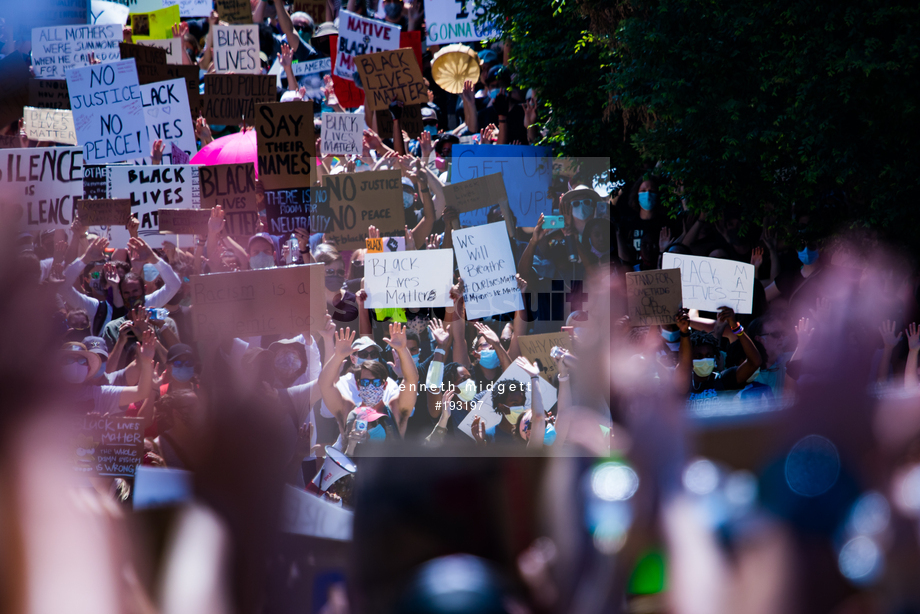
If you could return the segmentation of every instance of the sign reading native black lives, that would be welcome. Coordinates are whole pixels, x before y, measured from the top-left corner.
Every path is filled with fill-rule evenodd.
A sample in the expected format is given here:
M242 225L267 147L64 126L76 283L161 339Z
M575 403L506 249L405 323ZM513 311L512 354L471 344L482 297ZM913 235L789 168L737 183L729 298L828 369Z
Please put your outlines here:
M352 81L356 72L356 59L360 56L381 51L398 49L400 41L400 26L363 17L342 9L339 14L338 41L334 74L338 77Z
M88 163L117 162L141 158L150 150L134 59L73 69L67 72L67 81L77 138L84 150L84 160Z
M311 169L315 155L315 145L313 115L313 102L294 101L293 102L262 104L257 106L255 125L257 140L259 179L266 189L278 189L306 187L311 183Z
M256 104L276 101L276 78L271 75L232 75L206 74L205 79L205 93L203 97L203 115L211 124L226 125L237 125L244 121L251 124L254 120Z
M0 151L0 202L5 210L10 211L5 218L19 224L20 228L31 232L58 229L69 230L76 210L76 199L83 198L83 161L82 150L77 147L55 147L49 148L7 149Z
M516 278L516 266L504 221L496 223L453 231L454 251L456 255L460 276L464 282L464 299L468 318L474 319L517 311L523 309L523 300Z
M626 273L627 312L630 326L670 325L674 324L675 316L682 306L681 275L679 269L666 269L664 270L652 270Z
M325 306L324 290L325 270L323 264L311 264L227 273L191 276L191 311L195 340L272 335L288 336L305 333L324 324Z
M74 450L72 460L72 465L75 472L84 475L120 477L133 477L137 467L141 462L144 454L144 419L138 418L87 415L79 418L74 422Z
M324 233L324 240L333 244L340 250L359 249L364 247L369 225L373 225L379 229L382 236L404 235L405 217L402 196L401 174L398 170L327 175L323 177L324 186L330 191L328 204L318 204L311 220L311 231Z
M230 235L239 236L249 236L255 234L258 221L258 205L256 197L255 174L253 163L231 164L198 167L202 209L210 209L220 204L225 214L226 228Z
M319 206L327 207L329 200L329 192L328 188L314 186L307 188L299 188L272 190L265 190L265 207L269 233L275 235L285 234L299 228L311 229L311 216Z
M200 201L199 178L199 167L188 165L111 165L106 168L107 180L106 198L126 198L130 200L132 214L140 221L139 236L155 247L161 246L164 239L160 232L158 218L159 210L163 208L190 209L199 207ZM110 231L110 240L118 244L126 243L129 237L125 228L113 227Z

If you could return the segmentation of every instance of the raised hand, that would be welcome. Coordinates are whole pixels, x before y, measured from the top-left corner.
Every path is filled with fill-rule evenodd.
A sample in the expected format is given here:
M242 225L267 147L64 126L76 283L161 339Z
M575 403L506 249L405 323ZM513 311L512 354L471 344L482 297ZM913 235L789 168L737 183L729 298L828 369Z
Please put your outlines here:
M536 377L540 376L540 370L536 363L532 363L525 357L522 356L517 358L513 363L518 366L527 373L530 377Z
M165 147L164 143L162 139L157 139L152 142L151 159L151 164L158 165L162 163L162 156L164 152Z
M411 229L405 224L405 251L412 251L416 249L415 241L413 235L413 229Z
M152 361L155 353L156 345L156 338L152 329L148 328L143 334L141 338L141 344L138 350L138 354L144 361Z
M806 318L801 318L795 328L799 343L800 344L808 343L811 339L815 330L811 325L810 319Z
M543 227L544 221L544 214L541 213L532 235L531 238L531 242L535 243L539 243L545 236L547 232Z
M879 329L884 345L886 349L891 349L900 341L903 336L903 332L899 332L895 337L896 326L896 322L891 320L885 320L879 328Z
M356 294L356 299L360 308L365 308L365 304L368 299L368 294L366 290L362 288Z
M495 349L501 347L499 336L490 328L481 322L475 322L474 325L478 333Z
M407 342L406 327L400 323L395 322L389 324L389 338L383 338L383 341L389 344L394 350L405 349L407 346Z
M211 209L211 214L208 223L208 228L209 234L219 234L223 228L224 224L225 213L219 204Z
M810 310L816 321L825 321L830 317L831 311L831 304L828 298L820 297L816 299L816 307L814 310Z
M88 264L92 262L97 262L105 259L104 252L109 243L107 238L99 237L91 241L82 259L84 263Z
M128 230L130 238L138 238L138 232L140 224L138 219L136 216L132 215L126 224L126 229Z
M378 229L374 226L372 225L368 227L368 238L375 239L381 238L380 237L380 233Z
M339 105L334 87L334 83L330 75L325 75L323 79L324 85L321 90L326 99L327 106L334 107Z
M117 286L120 282L120 276L116 267L113 263L105 263L103 266L103 274L109 286Z
M336 332L334 338L335 342L334 349L335 354L340 360L352 354L352 344L356 335L356 331L352 331L349 327Z
M438 346L446 346L450 340L450 335L442 320L433 317L429 322L428 327L430 337L433 339Z
M364 137L367 141L369 147L378 151L382 148L383 144L378 134L373 130L368 128L363 133Z
M911 323L906 330L908 342L909 351L916 351L920 350L920 327L915 323Z
M525 127L529 127L536 123L537 119L537 104L536 95L534 94L529 101L525 101L524 106L524 123Z
M659 248L660 252L664 253L671 244L672 240L672 234L670 230L667 226L663 226L659 234Z
M432 250L439 249L440 243L439 236L436 234L431 234L428 238L426 245L426 250Z
M485 437L485 423L481 420L480 416L475 416L471 425L471 433L476 444L482 446L487 444Z
M308 251L309 247L309 231L305 228L296 228L293 232L293 234L297 240L300 252L304 252Z
M474 85L472 81L468 80L464 82L462 91L461 96L464 102L465 108L467 104L475 105Z
M491 144L495 140L498 130L495 124L490 124L481 130L480 135L480 142L483 144Z
M733 309L727 306L721 306L717 317L718 321L727 324L731 328L735 328L737 324L736 318Z
M336 330L336 325L331 316L327 312L324 316L324 327L318 331L319 336L331 343L334 343L334 338Z
M208 124L204 117L199 116L195 121L194 130L196 138L200 140L203 147L213 141L213 137Z
M293 52L290 47L286 42L281 45L281 53L277 54L278 60L285 69L292 65L293 59Z
M418 140L420 149L421 157L426 160L428 159L433 148L431 140L431 136L427 131L422 131L419 136Z
M762 265L763 261L763 248L758 246L753 249L751 259L751 263L757 270Z
M129 239L128 245L129 249L133 249L137 255L137 259L141 261L148 261L154 258L154 254L148 244L142 239L134 237Z
M690 329L689 310L685 308L679 311L675 316L675 323L678 327L681 333L687 333Z
M515 275L519 290L523 293L526 292L528 285L527 281L519 274Z

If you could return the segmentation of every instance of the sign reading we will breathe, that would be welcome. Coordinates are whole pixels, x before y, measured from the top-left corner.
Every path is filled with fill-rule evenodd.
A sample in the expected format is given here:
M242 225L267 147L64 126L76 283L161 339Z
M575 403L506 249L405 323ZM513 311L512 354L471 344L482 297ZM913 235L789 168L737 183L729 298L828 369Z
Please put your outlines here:
M135 63L133 59L69 70L67 74L67 83L78 143L83 147L84 163L116 162L143 158L150 149Z
M473 319L517 311L523 309L523 301L516 277L516 266L504 221L496 223L453 231L454 250L457 258L460 275L464 283L464 297L468 319Z

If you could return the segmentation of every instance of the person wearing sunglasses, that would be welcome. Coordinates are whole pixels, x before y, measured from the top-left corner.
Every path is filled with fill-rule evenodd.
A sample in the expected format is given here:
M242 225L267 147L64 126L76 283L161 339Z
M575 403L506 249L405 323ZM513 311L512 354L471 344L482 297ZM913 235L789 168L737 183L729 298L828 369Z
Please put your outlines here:
M344 287L345 283L346 269L343 259L337 250L333 248L321 251L315 255L315 260L325 266L325 295L327 311L331 316L339 329L347 326L357 330L359 313L357 297Z
M333 352L322 369L318 382L325 406L338 421L340 429L340 439L337 446L341 446L349 435L346 429L347 417L357 407L369 407L386 414L393 420L400 438L405 436L408 421L414 410L418 392L418 372L407 345L406 326L392 322L389 326L389 337L383 339L399 355L404 377L402 384L397 386L396 382L388 376L387 366L379 359L381 349L369 337L362 337L355 341L355 332L348 328L335 332ZM370 440L386 438L386 429L382 428L369 433ZM340 377L341 367L350 356L355 365Z

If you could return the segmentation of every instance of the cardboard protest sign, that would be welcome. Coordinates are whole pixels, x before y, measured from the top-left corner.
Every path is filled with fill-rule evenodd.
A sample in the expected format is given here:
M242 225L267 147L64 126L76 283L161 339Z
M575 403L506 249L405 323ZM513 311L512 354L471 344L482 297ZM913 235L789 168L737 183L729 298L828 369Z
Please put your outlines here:
M252 6L248 0L215 0L214 4L218 13L220 20L229 24L252 24Z
M138 75L138 83L143 84L165 80L167 76L166 71L166 51L158 48L136 44L123 43L119 45L122 61L134 57Z
M149 12L145 13L136 13L132 12L130 16L131 20L132 36L146 37L156 39L166 39L172 37L172 27L180 22L180 11L178 5L173 5Z
M89 163L115 162L142 158L150 149L150 142L147 136L134 58L122 61L69 70L67 74L68 89L78 142L83 146L85 161Z
M127 199L109 199L89 200L79 199L77 202L78 216L83 226L122 226L128 223L131 213L131 201Z
M449 295L453 280L453 251L448 249L386 253L369 253L365 255L365 286L368 296L367 307L377 309L419 307L444 307L454 305Z
M329 196L329 189L317 186L312 186L308 188L301 187L291 189L265 190L265 207L268 226L268 232L275 235L288 233L298 228L311 228L311 218L318 205L328 206Z
M85 165L83 168L83 199L103 199L107 198L108 173L106 165Z
M209 123L222 125L229 124L237 125L245 119L249 123L254 122L256 103L276 102L275 78L270 75L229 75L207 74L205 78L205 93L203 99L203 114Z
M82 475L124 477L133 477L143 458L144 452L144 418L137 418L91 415L86 415L75 419L73 424L74 446L72 465L74 472Z
M313 117L313 102L293 101L292 102L259 104L256 111L255 129L257 136L258 165L260 182L268 189L276 189L306 187L311 183L311 168L314 164L315 152L315 143Z
M259 55L258 25L247 25L214 26L214 40L213 59L216 72L221 73L232 72L238 74L261 74L261 61Z
M90 25L116 24L122 26L126 25L129 19L129 7L120 3L106 0L91 0Z
M210 210L188 209L158 209L158 225L160 233L171 234L206 235L208 231L208 223L211 214Z
M81 25L90 23L88 11L89 1L81 0L33 0L28 2L18 2L12 1L2 3L4 23L7 36L18 42L28 42L33 29L57 26Z
M32 29L32 65L34 76L40 79L65 79L65 71L89 65L89 54L93 53L96 59L104 63L120 60L119 44L122 40L122 26L115 24L100 25L67 26Z
M402 115L400 122L400 126L403 131L407 133L410 138L418 138L424 128L421 112L422 105L404 105ZM377 124L377 132L381 139L393 138L393 121L388 109L382 109L375 112Z
M65 79L29 79L29 91L28 106L39 108L64 109L70 109L70 101Z
M468 318L473 319L512 312L523 309L523 300L516 278L516 265L504 221L496 223L453 231L454 249L457 259L460 276L464 282L465 305Z
M139 37L133 37L134 43L141 46L151 47L163 50L166 54L166 63L177 65L182 64L183 60L182 51L182 38L156 39L150 39Z
M365 92L353 80L341 78L333 73L332 77L337 97L341 106L346 109L355 108L364 104L365 98ZM411 48L420 66L423 65L420 30L410 32L400 32L398 48ZM338 56L337 48L338 44L338 35L330 35L330 54L333 66L335 66Z
M394 50L362 55L356 58L356 65L361 81L361 86L366 92L365 107L374 111L387 109L390 103L395 100L410 104L422 104L427 102L427 90L421 70L410 49L398 49Z
M452 43L471 42L497 37L499 33L493 24L477 25L476 20L486 13L480 3L469 0L462 2L455 0L427 0L425 5L427 40L427 45L444 45Z
M191 112L193 118L197 117L202 105L202 100L199 88L199 70L197 65L177 65L167 64L166 71L168 80L177 79L181 79L185 82L188 100Z
M209 16L213 6L212 0L162 0L163 6L169 6L177 4L180 8L180 17L205 17Z
M548 194L552 178L551 149L546 147L503 145L455 145L452 149L451 183L462 181L501 172L511 210L515 215L517 227L534 227L541 213L552 214L552 200ZM471 226L485 223L486 213L483 209L461 215L462 225Z
M28 103L29 93L29 82L30 78L29 65L24 55L18 52L13 52L0 60L0 82L4 86L0 90L0 125L5 126L21 117L24 106Z
M367 238L365 242L365 246L367 253L392 253L406 251L405 246L405 237L389 237L387 238Z
M172 164L188 164L190 160L189 153L180 149L173 141L170 145L171 150L170 155Z
M627 312L630 326L673 325L675 316L682 307L681 275L679 269L665 269L626 273Z
M493 174L446 185L442 188L445 198L445 206L450 206L456 209L461 214L502 203L508 200L503 179L501 174Z
M356 60L358 56L384 51L393 50L399 48L400 32L400 26L363 17L345 10L339 12L339 27L337 45L337 53L334 59L334 74L342 79L353 80L356 69Z
M191 276L192 320L195 340L272 335L291 336L297 334L308 334L311 329L323 326L326 306L324 289L325 269L321 263L228 273Z
M471 428L473 420L478 416L485 424L487 428L495 426L501 422L503 416L495 411L492 401L492 395L488 393L482 396L482 400L476 407L471 409L458 425L458 430L472 438ZM496 381L512 380L516 382L515 386L521 386L518 390L523 389L525 393L525 400L524 407L530 409L532 405L532 393L530 376L518 365L512 364ZM543 411L550 409L557 402L557 391L549 382L541 378L536 380L539 387L541 403ZM494 383L480 389L491 392L498 383ZM508 383L509 388L504 391L513 391Z
M139 236L155 247L161 246L164 238L160 233L158 219L159 210L165 208L187 209L199 207L200 202L199 167L186 165L111 165L106 168L107 183L106 198L126 198L130 200L132 214L140 221ZM110 240L120 244L127 242L128 236L125 228L113 228L110 232Z
M189 157L198 152L197 143L185 83L181 78L141 85L139 89L144 110L146 130L150 142L159 139L164 141L164 150L162 162L166 164L175 164L186 163ZM185 154L184 162L174 159L172 146L175 146ZM144 159L149 159L149 153Z
M326 4L325 0L294 0L291 9L291 15L295 12L305 12L313 19L314 23L318 25L327 21L326 16Z
M69 228L76 210L76 200L83 197L83 162L82 150L77 147L54 147L48 148L6 149L0 151L0 200L7 219L27 231L39 231Z
M363 133L366 128L364 116L359 114L327 112L322 114L321 151L323 155L329 154L336 155L361 155L363 151Z
M364 247L369 225L375 225L380 231L382 236L404 235L405 217L402 199L401 172L393 171L374 171L323 176L324 186L330 189L329 202L325 205L317 203L317 208L311 219L312 232L322 232L326 241L335 244L338 250L359 249Z
M255 235L259 209L256 197L255 172L253 163L198 166L202 209L210 209L220 204L225 212L226 228L231 235L242 236Z
M687 256L667 252L662 255L662 266L669 269L676 268L680 269L683 307L708 311L718 311L719 307L729 306L738 314L750 314L753 310L753 298L755 277L753 265L736 261L694 256Z
M23 107L23 125L26 133L31 140L42 141L48 141L70 145L76 145L77 143L72 111L68 110L45 109L29 107Z
M536 363L541 370L541 375L546 381L550 382L557 372L556 365L550 354L552 348L556 346L569 349L570 341L568 333L562 332L533 335L528 335L517 337L521 353L529 360Z

